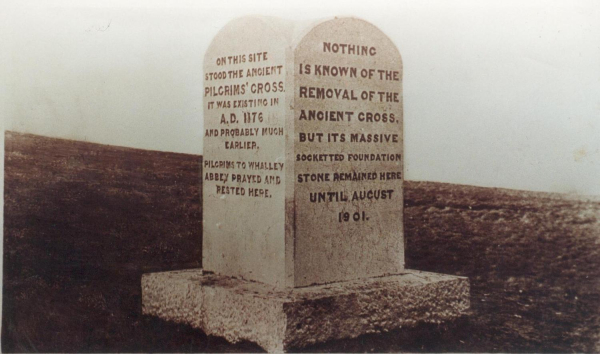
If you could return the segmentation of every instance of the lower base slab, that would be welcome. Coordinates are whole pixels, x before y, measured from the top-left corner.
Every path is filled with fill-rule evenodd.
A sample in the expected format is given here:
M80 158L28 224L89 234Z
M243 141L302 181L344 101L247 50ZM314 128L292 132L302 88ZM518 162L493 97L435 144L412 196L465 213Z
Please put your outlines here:
M353 338L363 334L382 332L424 323L440 323L460 317L466 314L470 307L468 278L408 270L404 274L299 288L279 289L265 284L205 273L200 269L191 270L144 274L142 278L142 301L143 313L171 321L188 324L202 330L208 335L221 336L233 343L243 340L254 342L270 352L296 348L336 339Z

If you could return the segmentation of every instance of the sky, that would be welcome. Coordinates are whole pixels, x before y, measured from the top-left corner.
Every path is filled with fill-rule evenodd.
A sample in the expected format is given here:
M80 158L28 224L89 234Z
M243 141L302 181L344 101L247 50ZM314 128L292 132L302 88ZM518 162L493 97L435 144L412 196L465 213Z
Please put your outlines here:
M202 154L203 56L213 37L231 20L244 15L268 15L294 20L307 20L338 16L355 16L371 22L387 34L397 46L403 58L405 177L410 180L423 180L528 190L600 195L600 5L595 1L329 1L137 1L87 1L3 2L0 18L0 99L4 128L13 131L145 149Z

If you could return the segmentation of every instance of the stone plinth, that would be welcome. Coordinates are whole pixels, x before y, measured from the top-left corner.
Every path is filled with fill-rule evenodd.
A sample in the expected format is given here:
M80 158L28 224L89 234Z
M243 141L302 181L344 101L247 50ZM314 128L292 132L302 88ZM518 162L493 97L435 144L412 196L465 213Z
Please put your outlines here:
M363 334L393 330L402 327L409 327L421 323L438 323L464 316L469 308L469 283L468 278L407 270L404 274L307 287L282 289L270 285L211 274L203 274L201 269L148 274L144 275L142 281L143 313L179 323L184 323L203 330L208 335L221 336L234 343L243 340L254 342L270 352L302 347L330 340L356 337Z

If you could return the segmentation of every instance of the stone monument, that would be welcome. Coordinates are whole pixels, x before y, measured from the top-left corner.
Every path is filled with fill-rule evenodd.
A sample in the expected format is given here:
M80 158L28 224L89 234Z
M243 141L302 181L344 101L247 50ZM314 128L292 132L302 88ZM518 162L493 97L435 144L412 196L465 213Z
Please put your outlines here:
M469 284L466 278L406 270L404 264L403 217L403 153L402 64L400 54L391 40L372 24L355 18L337 18L304 24L263 17L245 17L232 21L215 37L204 58L203 255L203 269L150 274L142 277L143 312L174 321L187 323L234 342L242 339L254 341L270 352L426 322L440 322L464 315L469 306Z

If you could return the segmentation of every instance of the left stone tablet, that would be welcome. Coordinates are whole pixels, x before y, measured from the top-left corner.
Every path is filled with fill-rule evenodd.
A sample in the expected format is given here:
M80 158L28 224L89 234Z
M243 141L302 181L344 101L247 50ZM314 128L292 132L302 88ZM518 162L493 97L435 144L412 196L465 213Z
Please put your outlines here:
M288 167L285 154L286 140L286 96L291 88L289 84L290 44L285 36L290 30L290 25L273 19L258 17L244 17L231 22L216 35L206 53L204 60L204 133L203 192L203 268L221 274L281 286L286 286L285 261L285 172Z

